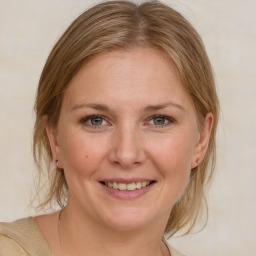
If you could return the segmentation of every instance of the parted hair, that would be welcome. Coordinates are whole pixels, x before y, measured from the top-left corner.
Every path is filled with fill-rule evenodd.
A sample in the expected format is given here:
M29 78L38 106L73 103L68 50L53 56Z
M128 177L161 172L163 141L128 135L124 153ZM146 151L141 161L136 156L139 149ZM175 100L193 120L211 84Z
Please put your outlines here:
M175 67L185 89L192 99L197 114L199 130L202 125L205 117L210 111L213 115L214 121L208 148L202 163L197 167L191 170L190 181L183 194L173 207L164 234L172 235L182 229L187 233L191 231L199 216L205 202L205 186L212 176L216 158L216 131L219 113L219 108L212 68L200 36L189 22L179 13L170 7L158 1L148 1L141 4L136 4L130 1L107 1L98 4L83 12L67 29L54 46L46 62L41 75L37 92L35 104L36 121L34 127L33 148L34 158L40 174L47 173L49 185L48 192L40 203L42 208L54 202L64 208L68 195L68 186L65 179L64 170L56 167L54 161L44 123L42 117L47 116L50 125L56 128L59 118L63 96L71 80L82 67L93 57L104 52L116 50L127 50L138 47L151 47L157 49L166 55ZM40 187L37 192L40 194Z

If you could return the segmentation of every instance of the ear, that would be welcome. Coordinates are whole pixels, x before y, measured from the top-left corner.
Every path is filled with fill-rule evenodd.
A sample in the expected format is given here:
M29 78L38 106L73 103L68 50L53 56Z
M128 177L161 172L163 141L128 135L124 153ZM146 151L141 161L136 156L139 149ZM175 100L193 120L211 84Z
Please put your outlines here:
M46 116L43 116L43 123L44 121L46 131L50 145L53 158L55 165L59 168L63 168L61 160L61 155L60 148L58 143L57 132L57 128L53 127L49 122L48 116L44 115Z
M204 123L202 129L201 128L199 139L194 150L194 153L191 165L191 169L195 168L196 167L202 162L205 155L206 154L210 138L212 128L213 124L213 115L212 113L208 113L205 118L204 121Z

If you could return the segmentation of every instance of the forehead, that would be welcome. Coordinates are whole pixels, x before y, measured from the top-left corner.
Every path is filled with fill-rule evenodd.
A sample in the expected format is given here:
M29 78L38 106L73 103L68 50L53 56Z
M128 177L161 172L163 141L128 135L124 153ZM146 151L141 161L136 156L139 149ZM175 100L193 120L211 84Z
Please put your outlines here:
M163 53L156 49L148 48L134 48L136 49L112 51L98 55L91 59L72 79L64 95L64 100L65 104L72 105L94 100L97 103L107 102L110 105L115 103L122 104L132 104L139 105L148 104L148 100L153 104L159 104L170 100L179 102L186 105L192 103L189 95L185 90L175 69L171 62Z

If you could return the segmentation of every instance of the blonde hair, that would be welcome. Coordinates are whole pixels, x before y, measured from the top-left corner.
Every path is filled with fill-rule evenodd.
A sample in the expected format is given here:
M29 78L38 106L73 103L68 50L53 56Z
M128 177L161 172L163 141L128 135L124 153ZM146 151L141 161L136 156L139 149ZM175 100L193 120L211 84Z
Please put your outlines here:
M201 210L205 196L205 184L211 178L214 167L216 152L215 144L219 107L211 65L208 58L201 38L192 26L181 14L169 7L157 1L150 1L137 5L129 1L108 1L97 5L84 12L72 23L53 48L43 69L39 83L35 105L36 119L34 129L34 143L33 147L34 157L41 173L43 172L42 163L46 163L50 186L48 195L40 206L43 207L54 201L61 206L65 205L68 193L68 189L63 170L55 167L52 163L53 159L48 139L42 117L46 116L53 127L57 125L60 112L63 95L70 81L82 67L95 55L112 50L128 49L136 47L153 47L158 49L166 55L174 65L186 90L192 98L197 114L200 127L207 113L211 112L214 118L214 122L207 152L203 161L199 166L191 170L190 181L183 195L173 208L165 230L165 234L172 234L187 226L187 232L191 231Z

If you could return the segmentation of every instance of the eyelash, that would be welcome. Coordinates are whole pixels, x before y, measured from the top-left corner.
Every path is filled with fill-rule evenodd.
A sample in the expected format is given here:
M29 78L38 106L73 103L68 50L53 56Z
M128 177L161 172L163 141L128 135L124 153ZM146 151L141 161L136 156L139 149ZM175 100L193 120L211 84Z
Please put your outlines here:
M104 123L104 121L108 123L108 126L112 125L108 122L106 117L101 115L91 115L84 118L80 121L82 124L87 126L91 128L98 129L99 129L106 125L93 125L92 122L89 125L87 122L93 119L100 118ZM163 128L168 126L176 122L175 121L173 118L172 118L168 116L162 115L156 115L152 116L146 121L149 122L157 118L161 118L168 122L160 125L150 124L153 126L159 128Z
M166 124L158 125L152 124L154 127L163 128L168 126L176 122L175 121L173 118L172 118L168 116L162 115L155 115L151 117L148 119L148 122L157 118L159 118L166 119L164 120L169 122Z
M110 123L105 119L108 119L104 116L100 115L92 115L88 116L84 118L80 121L82 124L87 126L91 128L98 129L99 129L103 126L101 125L93 125L92 123L90 124L86 123L89 121L93 119L99 118L103 119L101 120L104 121L108 123L110 126Z

